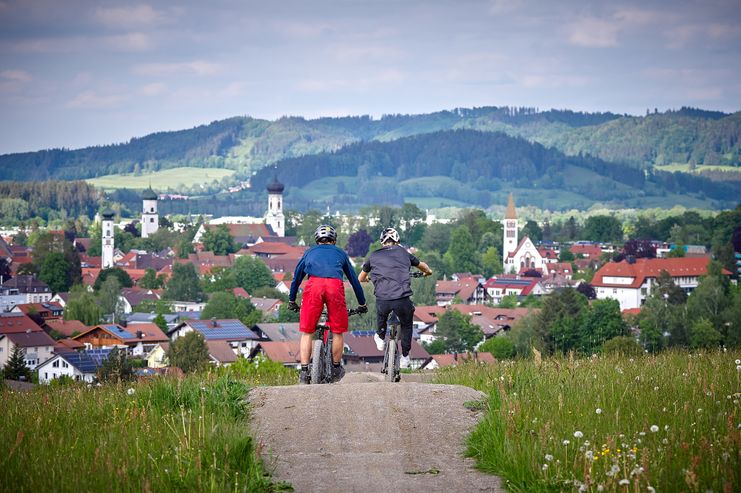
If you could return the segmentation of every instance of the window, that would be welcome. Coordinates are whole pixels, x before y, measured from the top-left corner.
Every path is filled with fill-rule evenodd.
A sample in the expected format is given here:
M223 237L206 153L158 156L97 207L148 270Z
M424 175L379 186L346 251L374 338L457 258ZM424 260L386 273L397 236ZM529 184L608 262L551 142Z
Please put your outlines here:
M154 222L154 218L150 218L150 223L153 223Z
M69 366L67 362L63 361L62 364L63 368L68 368Z
M613 294L617 294L617 289L613 289Z
M57 368L59 367L59 360L55 360L52 364L52 367Z
M45 371L44 376L45 380L48 380L48 373L46 372Z

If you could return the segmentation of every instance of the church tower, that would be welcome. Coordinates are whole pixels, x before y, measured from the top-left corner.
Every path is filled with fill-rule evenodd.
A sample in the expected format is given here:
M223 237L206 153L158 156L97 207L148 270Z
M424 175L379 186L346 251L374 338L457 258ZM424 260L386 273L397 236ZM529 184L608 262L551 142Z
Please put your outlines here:
M274 176L273 181L267 185L268 197L268 209L265 218L266 224L270 226L275 234L280 237L285 237L285 217L283 213L283 199L282 194L284 190L284 185L278 181L277 176Z
M157 205L158 195L152 190L151 186L142 193L143 209L141 223L141 237L146 238L157 232L159 223Z
M508 261L509 253L514 252L518 245L518 223L513 196L510 192L503 224L503 267L505 272L509 271Z
M113 259L114 249L114 237L113 220L114 212L109 209L107 209L102 212L102 258L101 265L103 269L113 267L114 265Z

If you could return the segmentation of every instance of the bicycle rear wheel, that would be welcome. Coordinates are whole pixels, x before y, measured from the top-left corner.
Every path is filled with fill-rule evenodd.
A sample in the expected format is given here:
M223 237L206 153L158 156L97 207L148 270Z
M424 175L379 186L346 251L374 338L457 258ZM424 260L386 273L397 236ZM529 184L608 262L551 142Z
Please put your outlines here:
M387 363L386 372L384 380L388 382L395 382L396 364L396 353L397 349L396 340L390 337L387 343Z
M322 358L323 340L317 339L313 341L312 357L311 362L311 384L317 384L322 383Z

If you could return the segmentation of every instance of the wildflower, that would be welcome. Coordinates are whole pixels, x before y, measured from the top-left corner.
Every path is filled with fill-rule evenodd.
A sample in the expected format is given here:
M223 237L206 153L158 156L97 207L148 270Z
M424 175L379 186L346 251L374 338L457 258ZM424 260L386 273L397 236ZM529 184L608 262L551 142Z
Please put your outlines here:
M597 408L595 411L596 415L597 413L598 415L602 413L602 409L601 408Z
M600 485L597 485L597 491L600 492L604 491L604 486L602 484L598 484Z
M135 393L135 389L134 388L130 388L127 390L127 394L129 395L133 395Z
M583 437L583 433L582 432L577 430L577 431L574 432L573 436L576 438L581 438Z
M562 443L564 446L568 446L570 444L570 440L566 439L564 439Z
M545 471L547 470L549 466L547 465L549 464L543 464L542 466L542 470Z
M622 486L627 486L631 483L630 482L628 479L622 479L619 481L619 485Z
M659 427L657 425L653 425L650 427L650 431L654 433L658 432L659 431Z
M553 455L549 454L545 454L545 460L550 462L551 461L553 460Z
M584 484L583 484L579 487L578 491L581 493L587 491L587 486Z
M647 492L650 493L656 493L655 487L654 489L651 485L647 486Z
M614 464L613 463L610 470L606 472L606 475L610 477L611 477L615 476L620 470L620 468L618 465Z
M646 433L642 431L640 432L639 433L640 436L645 436L646 434Z
M664 427L664 431L667 432L669 431L669 425L665 425Z
M589 461L594 460L594 455L593 451L589 450L585 452L585 455L586 459L591 460Z
M669 443L668 439L664 438L663 440L662 438L662 444L667 445Z
M656 385L653 390L656 391L660 390L659 389L658 385L657 387Z
M735 362L736 365L741 365L741 359L736 359Z
M741 371L741 365L737 365L736 367L737 371Z

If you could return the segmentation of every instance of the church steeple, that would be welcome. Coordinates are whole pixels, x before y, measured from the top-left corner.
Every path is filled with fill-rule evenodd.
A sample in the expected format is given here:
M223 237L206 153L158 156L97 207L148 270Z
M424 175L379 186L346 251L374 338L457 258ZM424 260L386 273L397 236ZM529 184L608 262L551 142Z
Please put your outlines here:
M503 267L505 272L509 272L513 267L513 261L509 258L509 254L515 251L518 245L518 223L514 200L512 193L510 193L503 223Z

